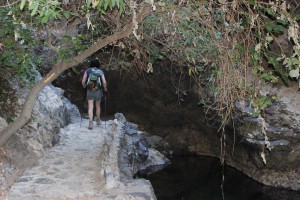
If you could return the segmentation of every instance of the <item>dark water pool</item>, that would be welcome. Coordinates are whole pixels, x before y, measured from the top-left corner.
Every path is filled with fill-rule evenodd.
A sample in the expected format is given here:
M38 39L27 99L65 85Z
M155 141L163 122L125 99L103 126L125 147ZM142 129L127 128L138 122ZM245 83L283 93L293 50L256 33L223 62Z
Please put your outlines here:
M150 175L140 175L149 180L153 186L156 196L158 200L222 200L221 179L222 181L222 168L218 159L207 157L192 156L194 157L175 157L171 159L172 164L162 170ZM225 167L224 172L225 181L224 182L224 194L225 200L300 200L300 192L297 192L283 189L264 186L254 181L233 168Z

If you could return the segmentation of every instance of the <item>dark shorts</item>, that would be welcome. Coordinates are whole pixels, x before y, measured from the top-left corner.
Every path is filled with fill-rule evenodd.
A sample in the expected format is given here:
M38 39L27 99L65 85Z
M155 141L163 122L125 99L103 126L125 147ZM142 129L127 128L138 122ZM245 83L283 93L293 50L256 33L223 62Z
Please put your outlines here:
M101 99L103 95L102 91L101 89L93 90L89 90L88 88L87 93L87 100L92 100L101 101Z

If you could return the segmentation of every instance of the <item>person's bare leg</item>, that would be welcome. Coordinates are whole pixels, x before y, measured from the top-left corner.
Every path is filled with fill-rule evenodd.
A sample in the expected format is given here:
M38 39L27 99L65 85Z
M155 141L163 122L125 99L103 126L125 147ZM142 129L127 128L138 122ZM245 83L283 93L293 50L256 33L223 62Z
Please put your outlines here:
M96 101L96 111L97 121L96 119L97 125L100 125L101 121L100 123L101 108L101 101Z
M89 123L89 129L93 129L93 112L94 104L94 100L88 100L88 109Z

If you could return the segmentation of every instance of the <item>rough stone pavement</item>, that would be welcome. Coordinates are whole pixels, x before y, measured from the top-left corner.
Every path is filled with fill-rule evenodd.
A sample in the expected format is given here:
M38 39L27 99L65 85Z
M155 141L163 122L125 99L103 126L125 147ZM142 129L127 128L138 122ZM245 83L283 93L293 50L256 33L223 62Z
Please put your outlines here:
M123 150L120 146L120 142L122 138L122 124L115 119L103 123L99 126L94 125L94 130L87 130L88 121L84 120L80 123L71 124L61 131L61 142L47 151L44 157L39 161L39 165L25 172L11 188L4 199L9 200L32 200L73 199L97 199L104 200L108 199L121 200L155 200L156 198L151 185L149 181L142 179L133 179L123 174L121 168L130 168L129 164L120 163L119 152Z

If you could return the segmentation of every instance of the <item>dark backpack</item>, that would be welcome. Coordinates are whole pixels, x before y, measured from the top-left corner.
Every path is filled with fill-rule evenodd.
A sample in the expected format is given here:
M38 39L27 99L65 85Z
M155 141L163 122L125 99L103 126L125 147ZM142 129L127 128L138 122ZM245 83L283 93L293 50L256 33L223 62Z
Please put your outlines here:
M93 90L95 90L101 88L101 75L104 73L99 69L95 68L91 68L91 70L89 74L88 75L87 85L88 89Z

